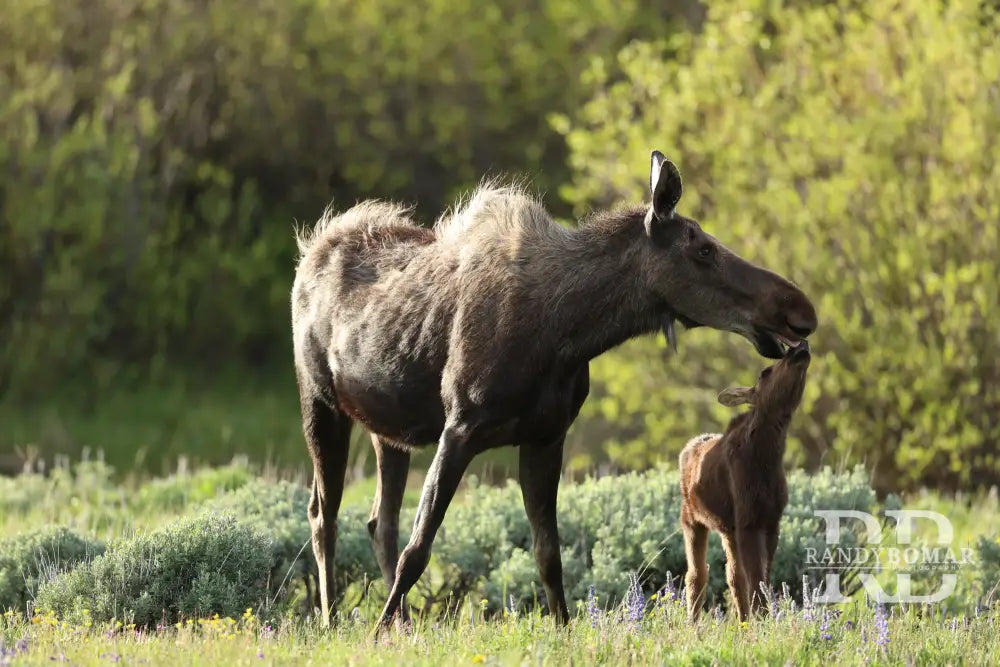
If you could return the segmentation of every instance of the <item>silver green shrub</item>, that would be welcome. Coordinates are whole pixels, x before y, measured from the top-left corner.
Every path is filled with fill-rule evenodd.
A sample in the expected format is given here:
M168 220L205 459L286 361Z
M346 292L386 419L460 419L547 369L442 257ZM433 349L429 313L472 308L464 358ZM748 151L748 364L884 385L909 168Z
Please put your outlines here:
M64 527L49 526L0 541L0 611L13 609L26 613L28 605L33 599L40 583L82 562L86 562L104 552L104 544L79 535Z
M179 520L159 530L125 539L110 546L107 552L63 575L42 583L37 594L36 609L54 612L61 618L82 623L87 613L94 622L129 619L138 626L154 626L161 623L172 623L183 617L204 616L215 613L236 617L248 607L259 609L267 602L267 587L273 564L272 540L264 533L230 515L204 514Z

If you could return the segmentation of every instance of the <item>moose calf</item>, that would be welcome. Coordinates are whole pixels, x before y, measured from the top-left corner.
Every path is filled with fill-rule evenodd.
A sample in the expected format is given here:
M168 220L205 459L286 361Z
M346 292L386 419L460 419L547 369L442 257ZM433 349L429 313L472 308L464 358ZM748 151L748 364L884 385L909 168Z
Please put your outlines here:
M725 389L719 396L720 403L731 407L749 403L750 410L732 419L724 434L705 434L689 441L680 455L682 502L681 518L688 570L686 580L688 613L691 620L696 620L704 602L708 571L706 551L709 530L718 531L722 536L726 557L726 578L741 621L762 607L761 581L769 586L772 563L779 536L779 523L788 498L786 481L782 465L789 422L801 399L810 358L809 344L804 340L789 348L781 360L761 372L755 386Z

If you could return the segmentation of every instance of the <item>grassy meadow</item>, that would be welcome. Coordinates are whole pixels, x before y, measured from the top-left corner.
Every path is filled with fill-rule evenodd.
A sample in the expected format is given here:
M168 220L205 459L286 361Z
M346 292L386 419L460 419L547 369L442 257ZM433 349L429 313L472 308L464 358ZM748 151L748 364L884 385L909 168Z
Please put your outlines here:
M1000 8L980 0L678 0L664 4L627 0L440 0L0 1L0 664L429 664L735 664L996 665L1000 659L1000 116ZM677 455L690 436L723 428L734 413L717 402L720 389L753 382L765 364L746 339L706 328L685 332L672 352L662 335L640 337L592 360L590 395L566 440L559 513L566 587L574 618L558 629L544 613L519 489L505 480L517 470L515 450L503 447L475 459L436 539L428 570L408 596L415 621L375 639L370 634L386 595L365 527L375 487L373 450L356 428L339 525L336 624L320 628L313 603L316 584L306 508L312 471L303 440L288 324L297 253L294 230L309 226L332 201L336 211L372 197L412 205L415 223L428 226L486 176L522 180L561 224L581 224L591 212L649 200L649 160L661 149L684 174L679 210L742 257L787 277L813 299L819 316L807 386L790 428L785 460L790 489L767 616L742 625L728 613L722 547L710 537L709 605L698 624L688 623L679 590L686 565L678 521ZM851 510L878 517L890 537L892 510L936 511L953 525L952 547L975 558L957 568L957 589L940 603L875 605L857 586L840 605L815 605L814 588L830 570L807 567L806 550L827 543L816 509ZM413 455L399 538L406 540L431 447ZM938 545L932 523L919 521L914 548ZM916 595L931 593L941 574L913 574ZM890 593L902 569L873 569L877 582ZM674 307L662 294L636 294L637 302ZM840 534L846 546L863 544L858 525Z
M607 600L593 592L575 602L576 613L568 629L559 629L533 605L510 596L501 609L490 606L479 585L452 605L416 613L411 626L397 628L375 640L371 633L385 595L381 580L345 594L334 629L321 629L314 615L303 611L303 593L298 590L286 606L253 605L240 613L164 617L163 623L136 625L127 609L116 618L95 618L89 607L61 615L34 605L5 611L0 622L0 664L110 664L430 664L806 664L993 664L1000 649L1000 610L983 603L982 591L974 591L978 567L963 571L956 605L872 605L859 593L844 605L817 605L797 586L785 586L771 601L772 615L744 625L725 612L726 598L711 602L697 625L688 623L677 578L652 593L634 583L620 599ZM278 483L281 473L234 462L225 467L180 471L159 479L117 479L103 463L49 471L49 476L25 475L0 481L0 545L41 525L58 524L110 544L159 530L258 478ZM902 498L903 507L938 510L953 522L958 545L972 545L981 535L1000 535L1000 519L995 494L957 497L928 492ZM362 477L349 486L343 503L347 510L341 527L343 548L351 550L349 533L371 499L374 481ZM450 517L459 521L478 492L468 487L460 493ZM448 566L436 556L424 580L440 580ZM407 507L413 508L419 485L413 484L407 494ZM422 603L420 586L410 596L419 609ZM304 478L291 476L296 488L304 485ZM664 543L680 540L678 535L664 535Z
M200 664L209 665L310 664L435 665L502 664L506 665L665 664L700 665L725 664L783 664L992 665L1000 651L1000 634L996 615L967 618L922 617L916 609L881 617L877 611L858 606L835 610L809 612L784 610L777 617L742 626L731 618L706 617L696 626L689 625L678 602L656 601L638 621L619 610L587 612L582 609L567 629L555 629L548 618L535 614L485 621L473 608L448 619L417 621L412 628L392 633L376 642L370 635L376 608L350 615L333 630L324 630L309 622L289 623L275 627L261 624L250 614L238 619L204 619L154 631L139 631L126 627L76 627L43 617L29 621L11 614L3 621L4 664L49 664L60 661L78 665L127 664Z

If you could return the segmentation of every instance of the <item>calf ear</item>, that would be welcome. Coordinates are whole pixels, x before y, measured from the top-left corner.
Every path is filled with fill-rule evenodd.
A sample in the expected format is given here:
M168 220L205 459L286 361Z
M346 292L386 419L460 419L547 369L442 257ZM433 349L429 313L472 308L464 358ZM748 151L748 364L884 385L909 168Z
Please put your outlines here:
M734 407L745 404L752 404L755 396L755 389L752 387L732 387L724 390L718 395L718 402L723 405L729 407Z
M682 183L679 171L674 163L666 159L662 153L654 150L651 155L650 184L652 199L652 208L654 217L661 220L669 219L673 214L675 208L681 197L682 191Z

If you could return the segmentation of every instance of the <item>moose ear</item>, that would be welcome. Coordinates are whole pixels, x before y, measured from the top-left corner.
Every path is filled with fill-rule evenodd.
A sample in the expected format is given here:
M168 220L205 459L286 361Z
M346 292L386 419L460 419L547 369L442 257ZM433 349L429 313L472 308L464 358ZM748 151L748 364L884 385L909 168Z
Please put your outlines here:
M755 396L755 389L752 387L733 387L723 390L718 397L718 402L723 405L729 407L735 407L745 404L753 404L753 400Z
M679 171L673 163L665 158L661 152L654 150L651 155L650 181L653 215L658 219L664 220L671 217L682 193L682 183Z

